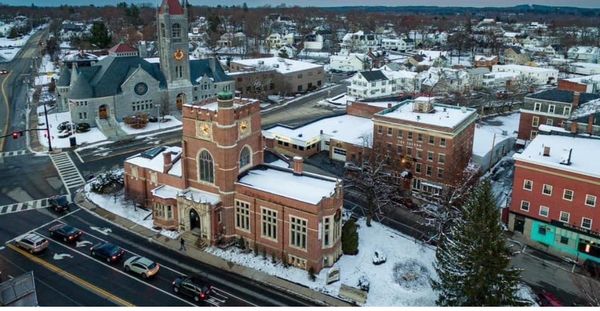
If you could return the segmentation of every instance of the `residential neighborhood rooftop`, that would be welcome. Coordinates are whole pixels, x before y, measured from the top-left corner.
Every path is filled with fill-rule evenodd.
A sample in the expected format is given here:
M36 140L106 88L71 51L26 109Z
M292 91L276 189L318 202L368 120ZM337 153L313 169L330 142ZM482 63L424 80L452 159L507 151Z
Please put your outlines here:
M433 103L434 99L427 97L419 97L413 100L406 100L391 108L382 111L376 114L382 116L389 118L397 119L401 121L407 121L442 127L454 128L466 120L476 115L476 110L472 108L453 106ZM414 106L415 102L431 102L433 109L429 112L423 112L415 111Z
M323 66L307 62L277 57L268 57L266 58L259 58L249 59L235 60L235 63L254 68L261 66L273 69L282 74L313 69L321 68Z

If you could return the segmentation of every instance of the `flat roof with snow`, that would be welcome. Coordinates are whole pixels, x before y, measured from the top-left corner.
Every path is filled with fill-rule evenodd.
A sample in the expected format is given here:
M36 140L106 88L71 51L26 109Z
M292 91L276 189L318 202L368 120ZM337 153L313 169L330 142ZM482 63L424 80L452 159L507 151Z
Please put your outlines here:
M514 113L506 116L498 116L486 119L478 122L475 128L473 144L473 154L483 157L492 150L493 145L498 145L503 141L510 138L516 138L518 130L520 117L520 113Z
M461 124L466 120L470 118L474 118L476 114L476 110L472 108L446 105L432 103L433 108L432 112L420 112L414 111L414 106L415 102L426 101L430 99L426 97L420 97L414 100L407 100L391 108L386 109L374 115L379 116L396 119L402 121L407 121L414 122L441 127L454 128Z
M512 157L516 160L544 166L559 170L600 178L600 161L597 161L598 153L600 149L600 139L589 138L578 136L552 135L540 134L535 137L521 154L516 154ZM549 156L544 156L544 147L550 147ZM568 158L570 149L571 153L570 165L560 164L565 163Z
M271 57L267 58L260 58L250 59L236 60L232 62L242 65L255 68L260 66L271 67L268 69L274 69L281 74L285 74L293 72L308 70L312 69L323 68L323 66L311 63L288 59L281 58L277 57Z
M329 197L335 192L336 180L324 176L309 174L296 175L290 170L281 170L264 166L260 166L250 170L239 179L238 183L245 186L270 193L293 199L311 204L317 204L321 201L323 197Z
M310 145L323 139L333 138L340 141L362 146L365 142L364 138L372 136L373 130L373 122L370 118L366 118L349 115L341 115L322 119L294 129L280 125L264 130L263 135L267 138L276 139L286 141L300 145Z

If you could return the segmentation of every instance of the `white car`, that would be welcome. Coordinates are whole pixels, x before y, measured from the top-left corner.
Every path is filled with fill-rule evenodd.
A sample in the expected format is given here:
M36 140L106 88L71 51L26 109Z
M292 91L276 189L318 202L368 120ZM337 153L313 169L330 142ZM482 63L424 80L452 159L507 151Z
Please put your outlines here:
M124 263L124 270L127 272L133 272L140 275L144 278L148 278L153 276L158 272L160 267L159 264L147 258L139 256L134 256L127 259Z

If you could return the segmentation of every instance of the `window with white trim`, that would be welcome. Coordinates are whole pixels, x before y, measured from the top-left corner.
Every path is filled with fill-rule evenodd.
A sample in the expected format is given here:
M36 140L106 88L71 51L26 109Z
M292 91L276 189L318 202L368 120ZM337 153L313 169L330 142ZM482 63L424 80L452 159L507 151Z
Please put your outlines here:
M573 190L568 189L564 189L563 195L563 199L568 201L572 201L573 199L574 194Z
M571 109L571 107L569 106L565 106L563 109L563 115L566 116L570 115Z
M532 119L532 127L538 127L539 125L539 117L537 116L533 116Z
M262 237L270 239L277 240L277 212L278 211L262 207L261 209L262 223Z
M549 215L549 208L545 206L540 206L539 215L544 217L548 217Z
M592 219L584 217L582 218L581 227L585 229L591 230L592 226Z
M307 248L307 220L291 216L290 219L290 245L294 247L306 250Z
M535 104L534 102L534 111L540 111L541 109L541 103L536 102Z
M235 226L236 228L241 230L250 231L250 212L249 203L237 200L235 202L235 215L236 213Z
M530 203L531 202L522 200L521 203L520 209L524 211L527 211L528 212L530 207Z
M555 112L555 105L551 104L548 107L548 113L554 114Z
M552 195L552 192L553 186L548 184L544 184L542 190L542 194L550 196Z
M530 180L525 179L523 183L523 189L528 191L532 191L533 186L533 182L534 181Z
M568 223L569 222L570 214L570 213L562 211L560 212L560 216L559 220L562 222Z
M585 204L586 206L595 207L596 203L596 196L588 194L586 194Z

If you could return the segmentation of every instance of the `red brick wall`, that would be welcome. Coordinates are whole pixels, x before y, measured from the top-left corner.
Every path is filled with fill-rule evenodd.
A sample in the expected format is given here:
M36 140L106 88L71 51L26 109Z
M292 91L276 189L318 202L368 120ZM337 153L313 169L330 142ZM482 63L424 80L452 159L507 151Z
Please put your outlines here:
M600 231L600 215L597 210L600 206L600 178L592 177L550 168L520 161L516 161L515 166L515 171L511 205L510 206L510 211L525 215L529 217L544 221L559 220L561 211L570 213L569 224L580 228L582 217L584 217L592 219L592 230L596 231ZM596 207L590 207L585 205L585 199L587 193L597 197ZM563 199L563 193L564 189L574 190L573 201L568 201ZM553 185L552 196L542 195L542 190L543 184ZM532 191L523 190L524 179L533 180L533 186ZM539 210L541 205L549 207L549 217L543 217L539 215ZM529 201L530 205L529 211L527 212L520 209L522 200ZM550 152L558 152L558 150L551 150Z
M347 114L357 116L359 117L372 118L374 114L375 114L385 109L380 107L370 105L366 103L356 102L351 102L347 107L347 111L346 109Z
M562 122L566 120L565 118L555 117L548 117L544 115L539 115L529 112L524 111L522 110L520 115L518 135L519 139L527 140L531 140L531 130L538 130L539 125L547 123L548 119L553 119L553 126L562 127ZM537 128L532 126L533 117L536 116L539 118L539 124Z
M564 80L559 80L558 85L558 89L561 90L567 90L574 91L582 93L586 93L587 89L587 85L575 82Z

